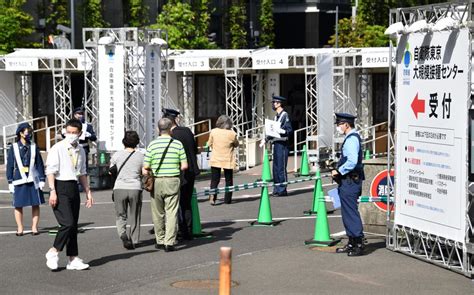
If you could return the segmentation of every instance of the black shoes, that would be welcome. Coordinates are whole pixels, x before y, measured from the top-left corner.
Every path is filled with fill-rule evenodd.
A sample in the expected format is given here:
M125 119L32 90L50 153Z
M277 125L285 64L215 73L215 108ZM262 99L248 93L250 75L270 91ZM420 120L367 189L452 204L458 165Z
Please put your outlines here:
M161 244L155 244L155 248L158 250L165 250L165 245Z
M336 248L336 253L347 253L348 256L353 257L358 256L362 256L364 251L363 250L364 247L363 242L363 237L355 238L353 238L349 237L349 239L348 244L341 248Z
M272 195L274 197L284 197L288 196L288 195L287 191L284 191L279 193L277 192L273 192Z
M154 235L155 233L154 227L148 231L149 234Z
M121 238L121 239L123 243L123 247L128 250L133 250L135 248L132 242L128 237L126 234L127 233L123 233L120 238Z
M173 252L177 250L174 246L170 245L159 244L155 244L155 248L159 250L164 250L166 252Z
M176 251L176 248L174 246L170 245L165 245L164 248L165 252L171 252Z

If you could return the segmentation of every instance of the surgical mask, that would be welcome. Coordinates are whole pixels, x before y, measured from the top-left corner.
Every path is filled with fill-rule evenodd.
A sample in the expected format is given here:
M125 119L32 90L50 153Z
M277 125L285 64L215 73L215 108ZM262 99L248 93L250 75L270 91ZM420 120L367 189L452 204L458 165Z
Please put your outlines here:
M77 143L78 139L79 139L78 135L74 134L65 134L65 139L69 144L73 144Z
M344 134L344 130L343 132L342 127L341 125L337 126L336 125L336 129L339 134L342 135Z
M25 140L28 142L30 142L32 138L32 135L30 134L25 134Z
M83 117L85 116L81 117L80 122L84 124L85 122L85 117Z

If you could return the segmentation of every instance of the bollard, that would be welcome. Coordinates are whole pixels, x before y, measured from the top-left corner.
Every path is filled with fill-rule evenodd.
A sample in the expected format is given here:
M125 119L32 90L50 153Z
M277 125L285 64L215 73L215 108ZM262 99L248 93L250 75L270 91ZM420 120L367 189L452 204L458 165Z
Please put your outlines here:
M220 257L219 280L219 295L230 295L231 293L231 269L232 263L231 259L232 249L231 247L221 247L220 250Z

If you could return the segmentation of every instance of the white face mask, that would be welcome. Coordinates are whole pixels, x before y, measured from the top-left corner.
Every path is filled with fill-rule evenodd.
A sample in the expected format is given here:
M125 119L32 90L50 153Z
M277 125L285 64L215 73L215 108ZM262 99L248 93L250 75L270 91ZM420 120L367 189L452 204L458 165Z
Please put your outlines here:
M70 144L76 144L78 140L78 135L74 134L65 134L65 140Z
M341 125L337 126L336 125L336 129L339 134L342 135L344 134L344 130L343 132L342 127Z

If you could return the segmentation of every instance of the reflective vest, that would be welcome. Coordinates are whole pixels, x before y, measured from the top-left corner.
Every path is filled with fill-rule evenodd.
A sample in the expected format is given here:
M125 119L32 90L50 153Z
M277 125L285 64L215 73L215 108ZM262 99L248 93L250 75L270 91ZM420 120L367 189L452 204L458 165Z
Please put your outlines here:
M288 115L286 111L282 111L277 120L277 116L274 117L274 120L279 122L280 124L280 129L283 125L281 124L284 123L283 120L284 117L288 117ZM288 139L288 135L284 136L279 137L281 138L273 138L272 140L273 142L278 141L287 141Z

